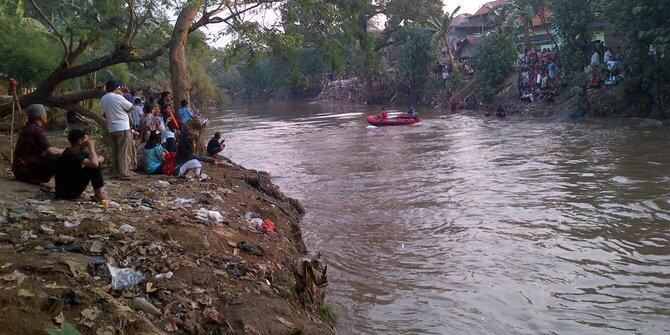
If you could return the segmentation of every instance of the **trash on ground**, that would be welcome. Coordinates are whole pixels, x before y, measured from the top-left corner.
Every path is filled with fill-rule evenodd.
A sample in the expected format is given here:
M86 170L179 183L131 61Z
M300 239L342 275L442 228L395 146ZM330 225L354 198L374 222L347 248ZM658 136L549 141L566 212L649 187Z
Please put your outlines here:
M183 198L177 197L174 201L173 203L175 207L182 207L188 204L195 203L195 200L190 198Z
M263 249L260 246L252 244L248 244L248 243L244 241L240 241L236 246L238 249L244 252L249 254L258 256L262 256L264 253Z
M107 264L110 273L112 278L112 288L115 290L121 290L126 287L131 286L139 284L144 278L143 274L141 272L131 268L118 268Z
M247 274L248 270L244 266L237 264L229 264L226 269L228 274L232 277L243 277Z
M168 188L170 185L170 183L166 181L160 180L156 182L156 185L159 187L164 188Z
M162 312L154 305L146 299L141 297L137 297L132 300L132 305L136 308L142 310L147 313L156 316L161 316Z
M154 278L156 279L160 279L164 278L168 279L172 278L173 274L173 272L171 271L169 271L165 273L160 273L155 275Z
M261 226L264 232L265 231L267 233L274 233L275 223L268 219L263 220L263 221Z
M132 233L135 231L135 227L129 224L124 224L120 226L119 229L121 231L124 233Z
M209 222L219 223L225 220L225 218L219 211L209 210L208 210L204 208L201 208L196 211L196 218L197 218L202 221Z

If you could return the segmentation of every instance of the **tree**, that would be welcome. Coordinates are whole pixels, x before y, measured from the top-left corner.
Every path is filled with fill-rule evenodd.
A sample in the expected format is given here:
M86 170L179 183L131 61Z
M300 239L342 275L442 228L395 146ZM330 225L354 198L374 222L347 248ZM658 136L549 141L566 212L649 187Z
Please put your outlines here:
M398 61L398 67L406 90L414 102L418 103L421 98L421 94L425 89L430 80L429 73L429 68L435 63L436 57L435 51L431 46L431 31L423 28L414 28L408 30Z
M57 88L67 82L119 64L141 63L153 60L163 55L172 45L172 39L156 39L156 30L172 30L167 23L166 7L162 4L171 4L172 8L183 5L176 1L148 0L121 0L99 1L74 0L62 3L44 1L38 4L36 0L30 0L32 15L49 27L49 33L61 46L61 56L57 66L43 79L35 85L35 90L19 97L20 104L42 103L48 106L74 110L95 119L101 126L105 127L105 120L99 115L83 107L78 103L84 100L101 97L105 92L98 88L58 94ZM198 1L187 1L185 9L190 4L198 4L204 6L197 19L189 23L188 34L211 23L228 22L260 3L240 0L246 7L241 10L233 10L224 18L218 16L224 8L233 9L238 2L234 1L219 2L219 6L212 10ZM0 117L11 113L11 102L6 97L0 105Z
M451 13L445 13L441 18L429 20L429 26L433 33L434 43L437 48L441 50L443 46L446 47L454 72L458 72L458 65L453 54L451 39L450 35L452 28L452 24L457 13L461 7L459 6Z
M623 50L625 74L623 84L626 104L636 117L670 118L670 56L670 26L667 20L667 14L670 10L670 1L612 0L607 2L605 9L608 16L623 34ZM650 51L650 45L656 48L655 54Z
M475 50L475 54L473 58L473 67L477 69L476 76L479 91L485 103L490 103L495 95L499 92L504 81L507 76L513 69L513 63L516 54L515 43L518 30L516 23L516 16L511 15L510 8L502 7L493 11L493 30L483 37L480 43Z

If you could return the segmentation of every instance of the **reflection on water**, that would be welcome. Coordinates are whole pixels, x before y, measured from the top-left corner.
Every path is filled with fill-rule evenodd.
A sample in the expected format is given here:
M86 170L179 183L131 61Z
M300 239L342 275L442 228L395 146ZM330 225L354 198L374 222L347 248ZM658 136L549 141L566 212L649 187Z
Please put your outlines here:
M302 228L309 248L326 252L331 269L329 298L338 304L341 315L340 334L372 334L667 334L670 330L670 127L646 127L638 120L598 120L496 119L434 111L424 112L422 125L409 127L365 129L364 116L372 111L371 107L294 102L244 105L217 113L213 123L226 133L229 157L245 166L269 171L287 194L302 200L308 211Z

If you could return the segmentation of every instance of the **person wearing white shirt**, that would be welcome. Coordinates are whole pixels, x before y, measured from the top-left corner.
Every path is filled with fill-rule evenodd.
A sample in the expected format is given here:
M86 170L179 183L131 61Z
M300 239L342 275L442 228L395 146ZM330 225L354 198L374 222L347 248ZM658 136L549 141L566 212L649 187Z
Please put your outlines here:
M600 56L597 50L594 52L591 57L591 61L590 65L595 67L596 66L600 64Z
M610 49L608 48L607 48L604 54L604 63L607 64L612 60L612 53Z
M130 162L132 143L133 139L130 124L130 113L134 108L133 104L123 97L120 90L120 84L110 79L106 84L106 93L101 99L101 104L107 119L107 129L109 133L111 142L111 154L112 170L116 179L129 179L133 176L130 170Z

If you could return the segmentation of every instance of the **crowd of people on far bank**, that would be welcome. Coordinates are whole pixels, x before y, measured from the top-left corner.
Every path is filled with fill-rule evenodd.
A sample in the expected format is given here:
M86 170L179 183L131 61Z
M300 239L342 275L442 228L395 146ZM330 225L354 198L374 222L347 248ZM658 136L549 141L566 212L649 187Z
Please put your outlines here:
M204 180L209 177L202 171L202 162L217 163L219 155L226 145L218 131L207 145L207 158L196 154L196 141L203 124L194 114L187 100L180 101L180 108L175 111L170 92L163 92L156 98L151 96L144 98L138 96L127 87L113 81L108 81L105 86L106 93L101 99L101 105L105 115L110 145L110 163L113 177L120 180L134 179L138 173L175 175L179 178ZM45 136L44 127L47 121L47 114L44 105L34 104L27 107L28 122L20 131L13 153L12 171L16 179L23 182L41 185L45 191L54 191L57 199L75 199L81 196L90 183L93 187L95 200L106 205L109 201L103 190L104 183L101 164L107 160L97 154L94 141L84 129L73 126L67 136L70 147L63 149L52 146ZM55 181L55 188L51 187L50 182L53 177ZM68 114L68 121L76 116Z
M538 99L549 102L553 101L556 92L555 87L556 78L561 70L561 65L559 61L556 48L550 49L546 48L541 50L531 48L519 53L517 57L516 66L518 71L516 83L518 92L519 99L523 101L532 102Z
M533 49L527 49L518 54L516 65L518 73L516 81L519 99L523 101L532 102L538 99L547 102L553 102L556 94L556 81L562 70L562 66L556 48L550 49L546 48L541 50ZM616 85L621 79L621 52L605 46L603 42L597 41L592 48L588 65L583 69L588 79L587 87L592 88L600 87L604 84L608 86Z

